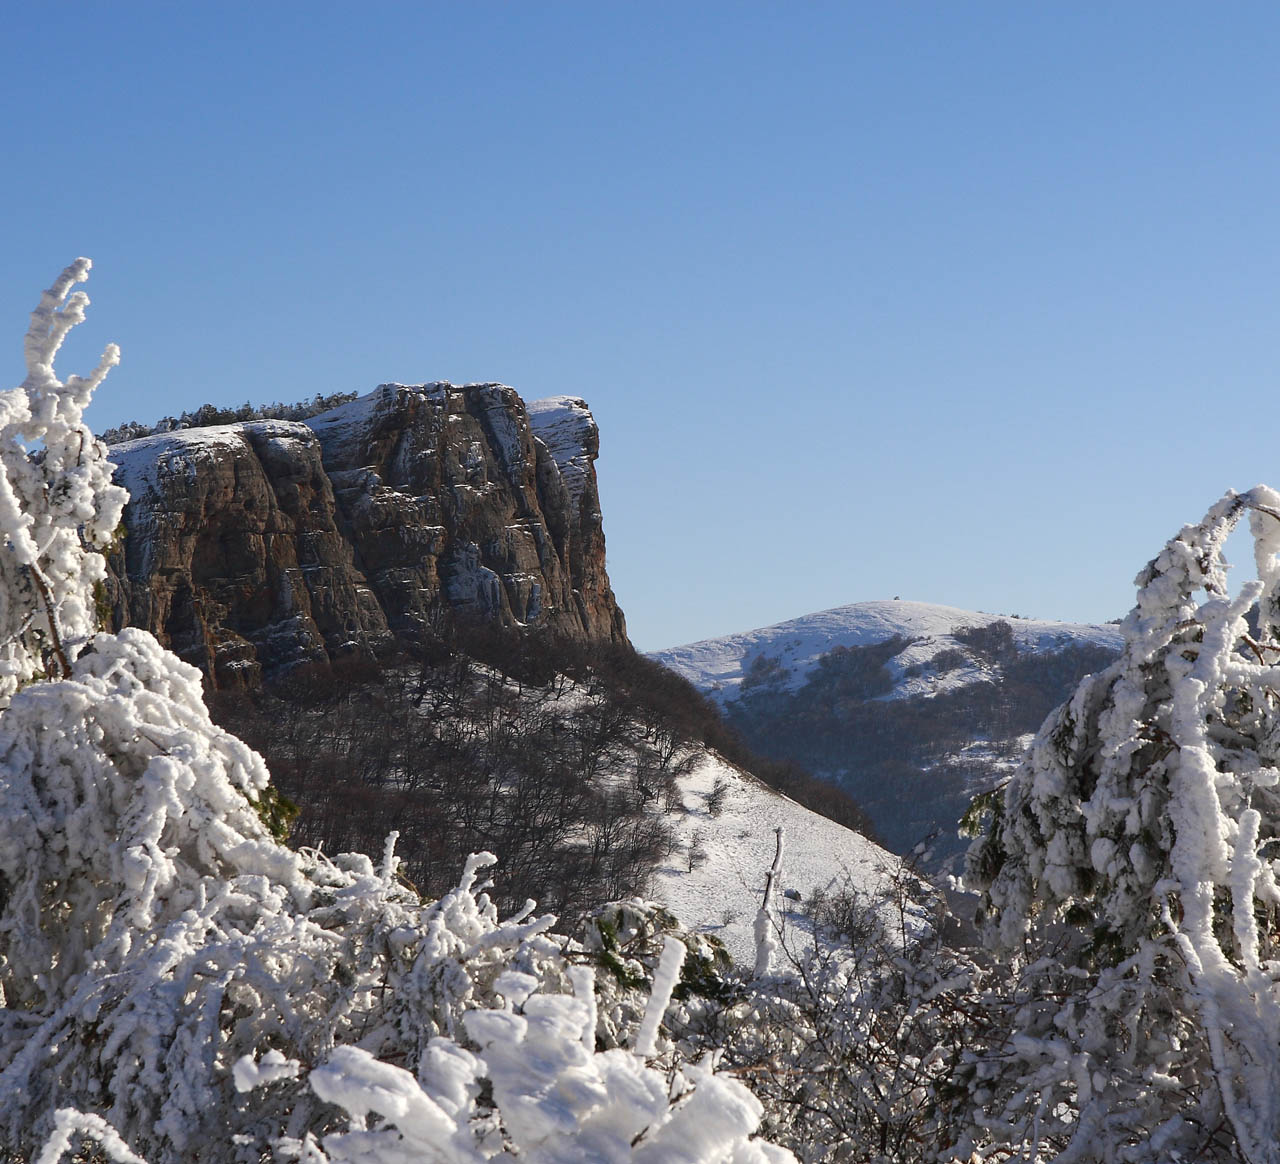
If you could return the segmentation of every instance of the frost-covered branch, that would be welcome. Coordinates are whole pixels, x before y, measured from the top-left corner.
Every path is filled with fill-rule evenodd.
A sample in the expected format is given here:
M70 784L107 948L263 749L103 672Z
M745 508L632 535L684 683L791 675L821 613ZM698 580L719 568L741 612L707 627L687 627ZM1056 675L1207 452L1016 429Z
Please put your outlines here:
M680 976L687 949L680 940L669 935L665 940L663 951L654 978L650 998L635 1039L635 1053L643 1059L655 1055L658 1030Z
M59 381L53 363L69 331L84 319L89 297L71 288L87 279L91 264L83 257L65 269L34 310L24 343L26 376L21 386L0 395L0 593L0 706L29 679L53 672L63 677L98 627L94 587L106 576L101 550L107 546L119 524L127 494L113 484L104 447L83 423L82 413L109 370L119 362L119 349L109 344L91 375Z
M761 903L754 924L754 937L756 950L755 973L756 978L764 978L769 974L772 960L777 948L773 935L773 920L770 912L773 902L775 887L781 872L784 847L784 829L780 825L775 829L776 839L775 856L766 877Z
M61 1109L55 1113L53 1131L36 1159L34 1164L57 1164L68 1151L77 1151L72 1139L92 1138L114 1164L147 1164L144 1160L131 1151L115 1130L100 1117L79 1112L72 1109Z

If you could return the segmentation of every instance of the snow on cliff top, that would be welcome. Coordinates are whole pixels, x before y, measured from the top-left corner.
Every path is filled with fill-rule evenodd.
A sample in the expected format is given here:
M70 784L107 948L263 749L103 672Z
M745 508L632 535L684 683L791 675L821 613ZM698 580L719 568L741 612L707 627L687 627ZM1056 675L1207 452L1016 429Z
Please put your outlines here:
M380 385L372 391L353 400L308 418L305 422L317 435L328 448L335 446L343 449L348 441L359 438L377 419L378 415L393 407L400 392L404 391L430 397L440 397L453 386L446 381L437 381L414 385L390 383Z
M578 397L561 395L524 403L533 434L546 445L559 469L572 500L576 503L581 497L598 445L598 435L594 419L585 401ZM413 385L388 383L361 397L310 418L305 422L320 436L327 446L340 445L374 421L379 412L393 405L399 392L409 392L437 398L451 391L480 388L496 393L516 391L494 381L456 386L446 380ZM495 427L495 433L509 463L516 454L517 436L515 429L500 424Z
M129 491L131 498L142 499L155 486L162 469L166 476L195 474L197 463L213 456L216 452L244 447L249 433L273 439L313 441L308 425L300 422L271 419L261 419L229 424L178 429L108 446L108 458L115 467L114 481Z
M175 458L187 468L219 446L224 448L243 441L246 429L271 430L270 435L304 437L309 428L329 446L341 445L365 432L381 413L394 406L401 392L437 399L451 391L481 388L501 392L509 391L504 385L488 382L458 386L445 380L409 385L388 382L355 399L301 421L261 419L228 424L177 429L111 445L108 456L117 467L116 481L140 497L155 483L158 467L165 463L173 473ZM525 403L531 429L547 447L559 469L573 501L579 501L598 447L598 432L590 410L583 398L562 395ZM513 445L516 437L511 433L497 433L500 444Z
M532 431L547 447L558 467L571 498L575 504L580 500L598 444L598 436L595 421L585 401L581 398L569 396L555 396L527 403L526 407Z
M687 928L720 937L737 963L751 967L755 954L753 927L767 873L775 854L775 828L784 828L785 843L778 904L787 907L787 921L803 931L808 928L799 913L817 890L841 887L847 881L872 900L882 899L900 860L865 837L807 809L733 767L712 753L706 755L691 773L678 779L684 811L667 815L677 835L677 845L658 870L648 895L668 907ZM726 785L719 813L712 814L707 800L718 782ZM789 890L801 895L798 901L781 896ZM697 851L690 871L689 849Z
M898 636L922 641L911 649L912 662L925 662L938 650L961 645L952 637L957 630L1008 622L1019 652L1051 653L1069 645L1088 643L1118 651L1123 641L1119 626L1069 623L1007 617L939 605L895 599L863 602L822 611L767 627L654 652L650 656L680 674L699 688L722 700L734 697L747 669L758 656L775 657L788 673L790 686L798 686L823 654L836 647L868 646ZM963 681L966 676L957 674L951 683ZM981 677L976 670L968 681Z

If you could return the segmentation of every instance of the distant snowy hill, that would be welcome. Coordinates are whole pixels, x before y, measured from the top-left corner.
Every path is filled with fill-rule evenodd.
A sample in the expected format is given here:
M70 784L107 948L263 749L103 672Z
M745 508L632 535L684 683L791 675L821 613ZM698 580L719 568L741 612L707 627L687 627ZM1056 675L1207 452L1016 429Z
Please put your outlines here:
M761 659L777 660L785 673L785 687L796 690L825 653L837 647L866 647L899 637L912 643L887 664L896 682L882 699L932 695L993 677L992 665L980 658L971 658L965 666L944 670L931 665L942 652L958 650L971 654L955 633L1007 621L1019 653L1055 653L1068 646L1089 644L1118 652L1122 642L1119 626L1071 623L1015 618L914 601L884 600L857 603L822 611L763 628L654 652L650 655L723 703L738 697L744 679Z
M954 859L963 848L955 827L971 796L1006 777L1048 712L1070 694L1083 675L1102 668L1120 651L1119 626L1062 623L1000 616L926 603L893 600L858 603L812 614L769 627L655 652L652 656L718 701L727 718L753 749L773 759L794 762L846 789L860 802L891 849L902 854L929 837L938 864Z

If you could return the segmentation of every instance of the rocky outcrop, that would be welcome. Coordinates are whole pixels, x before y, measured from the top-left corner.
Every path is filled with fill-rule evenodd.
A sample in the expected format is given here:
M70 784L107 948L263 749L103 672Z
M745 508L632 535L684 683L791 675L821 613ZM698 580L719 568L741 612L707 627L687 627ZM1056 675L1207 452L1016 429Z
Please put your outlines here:
M303 662L386 653L396 645L422 643L452 619L537 627L583 643L626 642L625 623L609 586L594 465L598 433L584 401L566 396L526 407L514 390L498 384L414 386L390 385L306 422L260 421L167 433L111 447L119 482L130 490L123 547L112 556L115 620L145 627L204 670L215 686L247 685Z

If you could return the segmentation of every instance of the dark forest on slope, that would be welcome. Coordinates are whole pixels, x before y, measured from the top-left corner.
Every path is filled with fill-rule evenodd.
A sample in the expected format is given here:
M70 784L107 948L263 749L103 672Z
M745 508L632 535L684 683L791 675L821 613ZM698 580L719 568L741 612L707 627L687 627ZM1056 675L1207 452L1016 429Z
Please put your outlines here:
M979 660L992 678L926 697L888 698L896 681L886 665L910 644L901 637L866 646L836 648L824 655L796 691L784 688L785 674L765 656L758 657L742 685L742 696L726 705L726 719L750 747L775 760L794 762L840 785L865 809L886 845L902 853L930 837L935 859L941 861L962 851L955 827L973 795L1002 780L1020 756L1019 738L1036 731L1052 709L1070 696L1082 677L1111 663L1115 653L1090 644L1070 645L1051 653L1018 652L1008 622L998 622L956 635L964 649L938 653L930 663L936 675Z
M543 635L472 627L452 634L411 658L303 667L258 690L218 692L211 700L216 719L264 755L276 786L298 811L282 808L292 844L376 853L394 828L407 877L428 897L446 892L468 853L487 849L504 855L493 894L503 910L516 911L529 897L569 920L600 901L643 895L653 869L672 852L672 831L664 821L678 777L701 748L710 747L780 792L840 823L872 836L869 818L846 792L790 764L755 756L723 721L717 710L684 679L628 648L587 648Z

